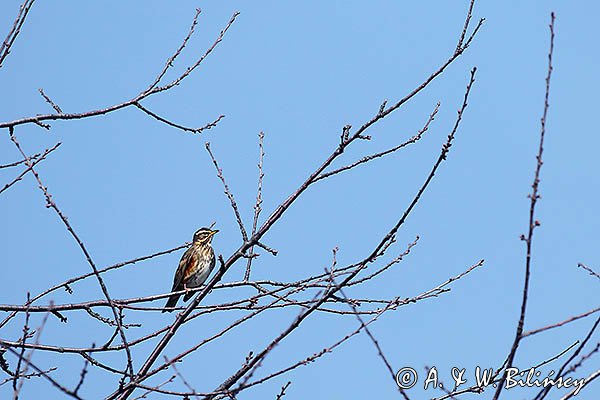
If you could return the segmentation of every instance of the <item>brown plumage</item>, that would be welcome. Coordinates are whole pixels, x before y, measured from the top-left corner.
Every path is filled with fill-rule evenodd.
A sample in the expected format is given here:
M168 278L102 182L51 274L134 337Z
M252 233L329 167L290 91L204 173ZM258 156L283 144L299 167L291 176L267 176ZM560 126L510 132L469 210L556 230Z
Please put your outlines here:
M192 245L183 255L176 271L171 292L185 290L192 288L200 287L206 280L215 266L215 256L211 245L212 237L219 231L208 228L201 228L195 232ZM175 307L181 294L173 294L169 298L162 312L173 311L173 307ZM184 301L189 300L195 292L186 292L184 296Z

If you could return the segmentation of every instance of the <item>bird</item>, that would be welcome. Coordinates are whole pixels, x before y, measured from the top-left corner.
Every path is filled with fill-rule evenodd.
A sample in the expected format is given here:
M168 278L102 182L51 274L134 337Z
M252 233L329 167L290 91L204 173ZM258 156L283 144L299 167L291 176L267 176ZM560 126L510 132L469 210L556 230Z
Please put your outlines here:
M215 266L215 255L211 244L213 236L220 231L205 227L202 227L195 232L193 236L193 243L185 252L182 256L175 274L174 280L171 292L186 290L184 297L184 301L188 301L195 292L188 292L188 288L196 288L200 286L205 282ZM162 312L171 312L176 305L181 294L172 294L169 298Z

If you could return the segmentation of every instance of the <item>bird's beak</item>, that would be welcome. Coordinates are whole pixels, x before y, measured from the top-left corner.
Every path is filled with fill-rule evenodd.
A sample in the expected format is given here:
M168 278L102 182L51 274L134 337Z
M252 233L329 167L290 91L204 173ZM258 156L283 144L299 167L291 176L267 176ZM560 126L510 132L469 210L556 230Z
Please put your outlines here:
M212 230L211 232L211 236L214 235L220 231L218 230Z

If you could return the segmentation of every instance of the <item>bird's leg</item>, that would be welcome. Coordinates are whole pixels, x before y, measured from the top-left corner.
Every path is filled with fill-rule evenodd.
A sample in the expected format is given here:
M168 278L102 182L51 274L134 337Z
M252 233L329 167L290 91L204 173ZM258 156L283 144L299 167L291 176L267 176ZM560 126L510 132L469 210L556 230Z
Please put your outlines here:
M192 288L188 288L185 282L184 282L183 286L184 284L185 296L187 297L189 292L191 289Z

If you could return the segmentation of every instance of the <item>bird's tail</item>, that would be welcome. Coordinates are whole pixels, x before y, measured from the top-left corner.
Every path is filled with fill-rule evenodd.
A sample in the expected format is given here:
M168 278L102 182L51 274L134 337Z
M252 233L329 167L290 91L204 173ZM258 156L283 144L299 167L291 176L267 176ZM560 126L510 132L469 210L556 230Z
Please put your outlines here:
M162 310L163 314L165 312L171 312L173 311L173 307L175 307L181 295L179 294L175 294L177 295L171 295L168 300L166 304L164 309Z
M186 302L198 292L192 291L188 291L190 292L186 292L184 296L183 300Z

